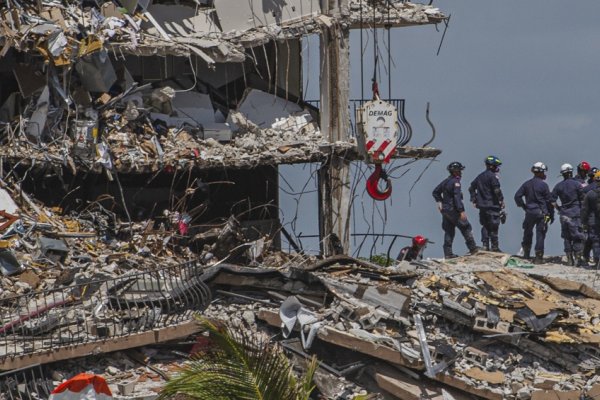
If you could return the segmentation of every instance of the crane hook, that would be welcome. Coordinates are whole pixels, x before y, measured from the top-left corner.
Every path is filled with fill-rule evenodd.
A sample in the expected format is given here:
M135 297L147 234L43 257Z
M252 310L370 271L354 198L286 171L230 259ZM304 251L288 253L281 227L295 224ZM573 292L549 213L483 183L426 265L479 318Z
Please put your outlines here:
M375 166L375 170L367 180L366 188L369 195L374 199L380 201L386 200L391 196L392 190L391 180L383 169L381 164L377 163ZM386 186L384 190L380 192L379 185L379 180L382 180L386 182Z

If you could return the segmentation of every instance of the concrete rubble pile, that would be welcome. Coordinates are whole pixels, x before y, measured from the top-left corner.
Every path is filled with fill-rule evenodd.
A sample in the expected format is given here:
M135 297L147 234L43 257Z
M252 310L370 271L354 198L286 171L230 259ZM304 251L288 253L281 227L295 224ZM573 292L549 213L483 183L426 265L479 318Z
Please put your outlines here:
M316 122L317 112L298 99L299 92L289 98L287 82L281 84L285 92L274 95L272 79L277 79L277 67L286 70L289 76L290 65L270 65L265 45L293 39L331 27L335 20L321 13L319 1L273 2L270 12L258 3L220 0L172 4L131 0L84 3L62 0L32 2L9 0L0 7L3 22L0 27L0 62L2 66L4 102L0 107L1 157L16 162L26 154L30 162L47 162L58 165L68 165L73 169L119 171L155 171L166 166L182 168L189 164L210 168L224 165L243 167L267 163L322 161L324 153L349 150L355 143L330 144L323 140ZM389 3L389 21L399 24L437 23L446 18L435 7L396 1ZM155 70L162 61L174 74L159 80L148 72L150 62ZM250 117L245 109L271 108L272 115ZM340 16L340 22L354 23L357 1L348 16ZM214 78L220 70L231 70L232 77ZM246 70L249 59L254 60L258 74ZM259 60L256 51L264 52L264 61ZM168 59L150 58L157 55L172 57ZM230 92L241 90L242 95L232 96ZM287 79L300 79L296 73Z
M270 249L271 237L249 239L234 216L208 230L196 231L184 214L170 212L137 222L127 222L97 200L65 213L62 209L48 207L29 196L10 176L0 184L0 362L11 391L22 392L30 380L51 387L85 368L107 377L115 392L126 398L153 398L164 382L201 346L210 346L210 339L203 336L193 318L197 314L272 337L301 369L310 353L317 355L322 364L317 375L317 390L327 398L350 398L369 392L373 398L419 399L423 394L435 398L533 399L562 398L593 398L600 388L597 378L600 357L600 296L595 272L551 264L518 270L529 265L507 255L490 253L445 261L400 262L387 267L342 255L323 259ZM23 370L44 368L40 378L15 379Z
M91 345L91 355L144 345L144 332L172 331L152 341L159 347L142 349L150 355L139 367L112 355L84 360L89 369L107 376L112 386L127 399L156 394L165 378L153 370L175 372L199 342L207 343L197 331L191 315L199 311L206 317L227 321L235 327L274 334L298 365L313 351L323 363L317 378L319 391L328 398L349 398L363 391L401 398L418 398L420 391L459 398L464 392L486 399L546 398L547 392L590 393L597 389L595 376L598 365L598 315L600 296L590 287L550 276L527 275L503 268L504 260L485 256L444 263L429 260L414 264L402 263L386 268L345 256L321 259L269 250L269 238L248 241L234 218L212 231L192 233L178 216L132 223L125 222L96 201L70 215L44 205L31 198L9 179L1 183L0 198L3 211L1 224L0 353L5 370L24 365L32 355L45 364L42 354L57 354L64 360L84 355L86 350L64 353L72 347ZM77 371L83 361L45 365L48 387ZM203 241L201 246L190 246L190 237ZM564 268L554 273L567 276ZM586 282L592 279L579 275Z

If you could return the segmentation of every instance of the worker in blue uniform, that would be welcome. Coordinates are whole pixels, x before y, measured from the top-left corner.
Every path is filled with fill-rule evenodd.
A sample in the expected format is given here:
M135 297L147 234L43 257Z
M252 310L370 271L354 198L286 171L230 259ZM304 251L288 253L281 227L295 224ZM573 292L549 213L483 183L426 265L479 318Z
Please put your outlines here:
M594 255L594 264L598 266L600 259L600 170L594 176L595 184L593 188L587 191L584 198L581 215L581 219L583 223L583 228L584 232L587 232L591 244L591 248Z
M588 178L587 183L588 185L594 182L594 177L596 173L599 169L596 167L592 167L588 173Z
M432 194L437 204L438 209L442 215L442 228L444 232L444 241L443 248L445 258L452 258L457 256L452 252L452 247L455 234L455 229L458 228L465 239L466 245L471 254L477 253L478 248L473 237L471 224L468 221L463 202L463 198L461 186L461 178L464 167L460 162L453 162L448 165L447 169L450 175L439 184L434 190Z
M588 182L588 175L591 169L591 167L589 163L585 161L583 161L578 164L577 169L577 175L573 178L583 184L583 186L587 186Z
M523 224L523 228L524 232L522 242L522 247L525 258L529 258L533 239L533 229L535 228L536 233L535 254L534 263L539 264L543 263L545 234L546 235L548 224L553 222L554 218L554 211L551 194L548 186L545 181L546 177L547 168L545 164L541 162L537 162L532 166L531 171L534 175L533 178L522 184L515 194L514 198L517 206L525 210L525 218Z
M552 191L552 197L553 205L559 213L561 226L561 236L564 242L564 250L567 257L567 265L574 266L577 262L577 266L584 266L583 253L583 248L584 236L581 221L581 208L584 196L582 183L573 178L573 168L571 164L566 163L561 166L560 172L564 180L556 184Z
M582 220L582 225L586 225L590 228L587 232L584 232L585 237L584 241L583 252L583 257L586 264L588 264L591 262L598 262L595 255L593 261L591 257L592 248L592 244L596 236L600 234L600 232L596 232L594 227L595 215L595 211L591 208L588 213L588 221ZM594 179L592 182L583 188L584 196L590 191L595 189L599 186L599 182Z
M501 220L501 212L504 207L504 198L501 189L498 174L501 162L496 156L488 156L484 161L486 169L475 178L471 183L469 187L470 199L472 203L479 211L479 215L481 227L481 238L484 249L500 253L499 244L498 232Z

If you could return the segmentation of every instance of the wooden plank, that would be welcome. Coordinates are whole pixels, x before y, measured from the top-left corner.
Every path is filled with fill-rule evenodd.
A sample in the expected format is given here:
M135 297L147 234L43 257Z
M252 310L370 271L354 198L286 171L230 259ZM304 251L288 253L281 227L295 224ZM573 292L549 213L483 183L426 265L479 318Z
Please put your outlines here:
M188 336L200 331L200 326L194 320L186 323L146 332L89 343L57 348L58 349L44 352L30 354L12 358L6 358L0 362L0 370L10 370L32 366L38 364L44 364L64 360L117 351L137 347L164 342Z

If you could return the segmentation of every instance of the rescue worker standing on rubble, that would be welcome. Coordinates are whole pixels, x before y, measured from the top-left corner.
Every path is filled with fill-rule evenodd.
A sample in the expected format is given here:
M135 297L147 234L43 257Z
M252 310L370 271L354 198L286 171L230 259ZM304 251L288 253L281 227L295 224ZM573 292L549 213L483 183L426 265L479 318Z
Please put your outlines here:
M592 260L590 254L592 251L592 246L595 236L599 235L600 233L595 230L595 210L591 209L588 214L588 221L582 220L582 225L587 225L589 228L587 232L584 232L585 239L584 240L583 253L583 257L586 264L589 264ZM583 191L584 197L589 191L593 190L599 186L599 182L595 180L595 176L592 174L592 180L587 186L583 187ZM593 263L598 262L597 256L595 253ZM598 171L597 167L591 169L594 170Z
M596 173L599 169L595 167L592 167L588 173L588 175L587 175L589 179L587 181L587 185L591 184L595 181L594 177Z
M464 167L460 162L452 162L446 168L451 175L441 182L434 190L432 194L437 203L437 207L442 215L442 228L444 231L444 241L443 248L445 258L451 258L458 257L452 252L452 247L455 234L455 229L458 228L463 236L470 253L473 254L477 252L478 248L473 237L471 225L468 220L463 203L463 198L460 181Z
M500 253L499 244L498 232L501 219L501 213L505 206L503 194L501 190L499 178L497 174L502 163L496 156L488 156L485 160L486 170L478 175L471 183L469 188L470 198L473 205L479 210L479 214L481 227L481 238L484 250L489 250Z
M522 184L515 194L514 198L517 206L524 209L526 214L523 224L524 233L522 243L523 254L525 258L530 258L531 249L533 237L533 229L536 228L535 258L534 263L539 264L543 263L545 234L546 235L548 223L552 223L554 219L554 210L550 191L548 186L545 181L546 177L547 168L545 164L541 162L536 162L531 169L534 177Z
M584 266L583 253L583 248L584 236L581 221L581 208L584 196L582 183L573 178L573 166L567 163L562 165L560 171L564 181L557 183L552 191L552 197L553 205L559 212L561 227L561 236L564 241L564 250L567 257L567 265L574 266L576 262L578 266ZM557 203L560 199L560 205Z
M594 257L594 264L598 267L600 260L600 170L594 176L595 185L593 189L589 190L585 195L582 208L581 219L583 222L583 229L588 235L591 241L591 246Z
M588 175L590 171L590 165L587 161L583 161L578 164L577 169L577 175L573 178L577 181L581 183L584 187L587 186L588 182Z
M412 246L407 246L401 249L399 254L397 258L398 261L406 261L423 260L423 253L427 243L427 239L420 235L418 235L412 238Z

